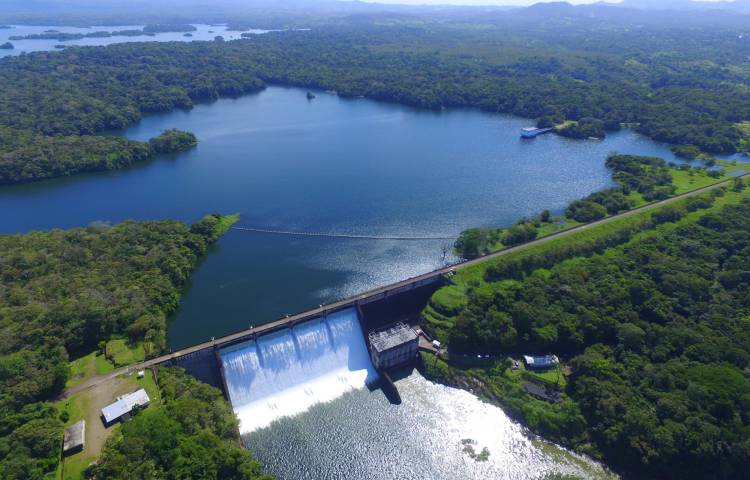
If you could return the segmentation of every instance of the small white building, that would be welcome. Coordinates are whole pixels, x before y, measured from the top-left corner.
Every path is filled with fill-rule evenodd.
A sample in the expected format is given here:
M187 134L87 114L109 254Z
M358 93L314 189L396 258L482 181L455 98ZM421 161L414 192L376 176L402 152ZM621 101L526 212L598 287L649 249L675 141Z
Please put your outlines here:
M106 425L109 425L114 422L128 416L136 406L142 408L149 405L150 400L145 389L140 389L136 391L117 398L117 401L103 408L101 411L102 416Z

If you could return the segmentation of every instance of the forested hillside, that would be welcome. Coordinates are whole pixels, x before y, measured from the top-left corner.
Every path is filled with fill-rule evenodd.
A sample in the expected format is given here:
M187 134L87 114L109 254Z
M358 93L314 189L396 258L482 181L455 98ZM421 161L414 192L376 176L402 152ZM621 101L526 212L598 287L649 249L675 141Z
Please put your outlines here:
M443 365L432 372L435 377L454 382L461 377L479 379L484 394L499 401L534 428L592 455L602 455L607 464L649 478L742 478L750 463L750 213L750 194L741 183L729 190L719 189L697 201L682 202L586 232L575 237L502 259L458 277L458 283L435 295L427 312L428 328L440 334L454 352L505 355L552 352L562 357L572 369L560 403L548 403L527 395L503 367L463 371Z
M329 25L310 31L276 32L232 42L152 43L114 45L103 48L72 48L62 52L30 54L0 61L0 125L6 136L21 135L44 147L31 152L0 141L0 164L4 164L6 182L33 179L15 173L23 162L35 162L42 173L56 168L56 151L69 152L70 136L96 134L137 122L143 114L189 107L196 102L257 91L268 82L336 90L341 96L362 96L430 109L472 107L494 112L507 112L538 120L540 125L554 125L573 120L565 134L577 136L617 129L625 122L650 137L675 144L696 146L706 152L727 153L748 147L748 133L742 122L750 119L750 44L736 25L660 28L642 25L639 29L605 20L601 25L574 19L571 25L536 23L535 17L516 27L497 14L484 29L449 23L418 22L414 26L362 24ZM117 162L139 155L140 144L87 139L75 150L80 158L108 148Z
M0 237L0 479L36 479L53 470L59 462L63 423L58 417L58 411L48 402L62 391L69 376L69 359L95 350L100 342L118 336L144 345L147 355L154 355L164 348L167 315L176 309L182 287L198 259L235 218L210 215L189 227L177 221L145 222L126 222L116 225L99 225L69 230L57 230Z
M271 476L263 474L261 466L253 460L249 452L241 447L236 418L229 404L219 390L198 381L179 368L160 368L158 372L159 384L163 405L157 408L149 408L124 425L121 435L113 437L107 445L97 465L91 467L87 473L97 478L116 480L143 479L201 479L272 480Z

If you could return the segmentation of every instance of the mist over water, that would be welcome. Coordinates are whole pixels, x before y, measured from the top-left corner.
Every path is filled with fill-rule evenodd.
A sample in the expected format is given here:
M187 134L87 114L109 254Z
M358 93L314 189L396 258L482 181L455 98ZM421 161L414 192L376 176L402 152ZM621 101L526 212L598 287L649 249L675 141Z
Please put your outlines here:
M267 426L280 417L300 414L315 404L332 400L351 390L364 387L366 383L374 382L377 377L370 360L356 310L348 309L331 314L324 318L311 320L277 332L262 336L255 340L222 350L220 354L230 400L239 419L241 433L248 433Z

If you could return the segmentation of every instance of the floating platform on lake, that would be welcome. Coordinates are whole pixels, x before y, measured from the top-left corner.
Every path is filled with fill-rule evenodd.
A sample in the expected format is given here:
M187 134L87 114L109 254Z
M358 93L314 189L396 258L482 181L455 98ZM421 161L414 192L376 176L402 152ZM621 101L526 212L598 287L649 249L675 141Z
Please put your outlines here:
M521 129L521 137L526 138L534 138L542 134L548 133L554 130L554 128L544 128L529 127Z

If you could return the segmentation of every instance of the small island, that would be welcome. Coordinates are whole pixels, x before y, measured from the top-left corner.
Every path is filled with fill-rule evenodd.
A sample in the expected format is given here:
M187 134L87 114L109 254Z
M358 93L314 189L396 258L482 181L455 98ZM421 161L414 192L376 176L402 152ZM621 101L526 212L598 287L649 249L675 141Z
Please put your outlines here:
M311 100L317 97L311 92L309 90L306 95L306 96L308 100Z
M193 37L193 34L189 33L184 33L183 36L186 37Z
M170 153L176 153L184 151L194 147L199 143L194 133L173 129L168 129L158 136L153 138L149 141L149 145L153 153L159 154Z
M188 24L155 24L153 25L147 25L143 28L143 32L150 33L192 32L198 30L195 26Z
M14 49L14 45L10 42L6 42L2 44L0 44L0 49L9 50L10 50Z

